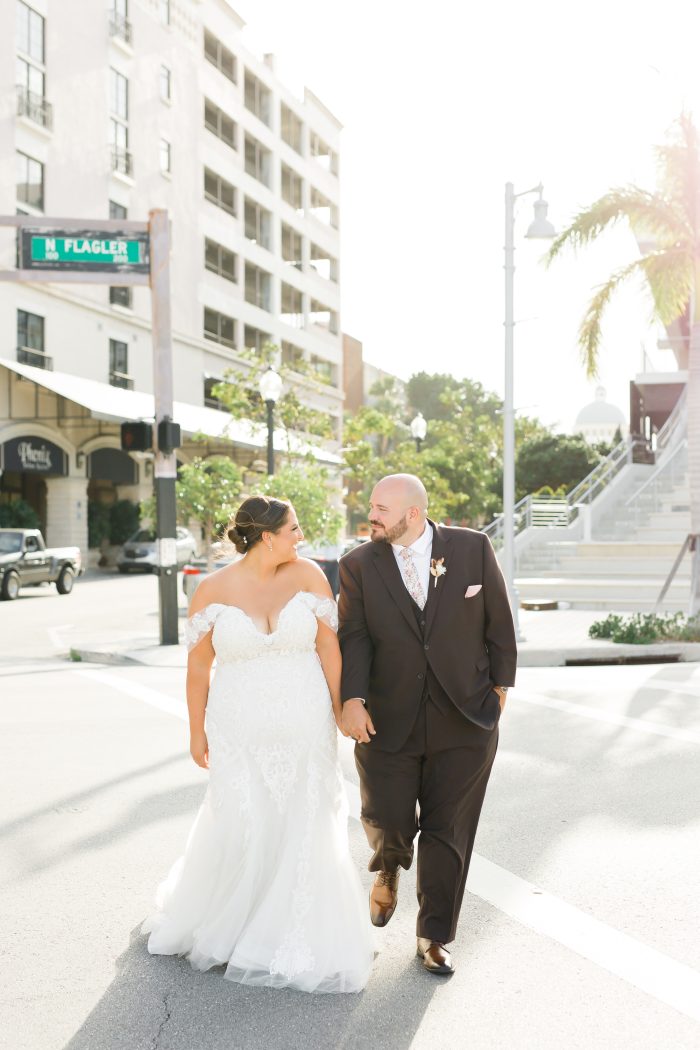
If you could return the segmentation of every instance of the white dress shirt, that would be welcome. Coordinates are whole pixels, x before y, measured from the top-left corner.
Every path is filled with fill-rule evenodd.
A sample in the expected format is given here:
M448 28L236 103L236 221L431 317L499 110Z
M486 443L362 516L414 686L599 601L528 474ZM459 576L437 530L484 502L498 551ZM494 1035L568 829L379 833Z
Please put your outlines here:
M430 568L433 538L433 530L430 523L426 521L425 528L423 532L413 544L409 545L412 555L412 560L417 572L426 600L428 599L430 580ZM406 562L400 554L405 545L401 544L391 544L405 586L406 582L404 571Z

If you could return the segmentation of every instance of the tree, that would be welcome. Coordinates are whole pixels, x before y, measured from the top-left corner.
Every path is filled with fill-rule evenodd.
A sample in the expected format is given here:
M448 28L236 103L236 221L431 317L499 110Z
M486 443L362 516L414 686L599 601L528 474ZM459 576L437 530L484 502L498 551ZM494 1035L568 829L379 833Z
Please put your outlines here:
M279 356L278 346L267 342L260 351L246 350L241 353L248 366L245 373L238 369L225 369L223 381L214 385L211 392L234 419L243 419L265 426L267 417L265 404L260 397L258 385L261 376L268 367L275 366ZM302 403L297 393L295 385L303 375L322 385L324 379L304 360L295 363L294 368L282 364L278 370L284 382L283 392L275 407L276 425L284 429L287 436L288 450L292 451L292 434L303 433L319 440L335 438L329 416Z
M516 457L516 477L517 499L546 487L554 490L563 489L568 492L585 477L600 460L600 456L586 442L581 435L549 434L532 438L519 445Z
M196 520L203 530L203 537L208 548L212 540L219 538L223 529L236 509L239 502L242 488L242 473L237 464L227 456L217 455L206 458L196 457L191 463L181 466L176 484L176 504L178 521L184 525L192 519ZM141 503L141 517L151 522L155 522L155 498L151 496Z
M694 538L693 568L691 581L690 616L700 611L700 137L691 117L684 112L673 126L666 144L657 148L658 184L654 192L633 185L613 189L581 212L553 243L548 254L549 263L557 258L566 247L577 249L594 242L606 229L625 221L640 241L652 241L654 246L614 273L593 295L580 326L579 346L588 377L597 375L604 311L619 286L634 276L642 276L650 292L653 317L667 326L691 309L688 363L688 398L687 405L691 519L691 533Z
M267 476L261 484L259 492L272 497L289 500L293 505L307 541L312 544L333 543L337 542L343 523L343 515L331 502L331 494L328 483L328 471L314 463L307 463L302 467L285 466L275 474Z

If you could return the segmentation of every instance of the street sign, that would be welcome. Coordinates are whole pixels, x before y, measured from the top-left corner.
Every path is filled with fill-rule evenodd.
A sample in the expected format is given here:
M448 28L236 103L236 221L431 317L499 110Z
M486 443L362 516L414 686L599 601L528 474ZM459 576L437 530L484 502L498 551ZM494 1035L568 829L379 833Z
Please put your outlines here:
M149 273L150 266L148 233L109 231L96 229L76 230L51 230L22 227L18 232L18 267L24 270L97 271L111 273Z

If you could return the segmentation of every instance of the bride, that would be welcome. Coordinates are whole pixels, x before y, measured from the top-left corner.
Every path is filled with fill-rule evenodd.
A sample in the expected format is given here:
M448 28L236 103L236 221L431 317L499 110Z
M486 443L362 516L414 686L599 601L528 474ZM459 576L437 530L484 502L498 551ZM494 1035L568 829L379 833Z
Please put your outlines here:
M304 537L293 508L285 501L258 496L245 499L229 526L228 537L244 557L204 578L192 598L185 634L188 649L187 690L192 758L209 772L209 786L180 859L157 891L156 912L143 923L151 954L186 955L196 970L226 964L225 978L241 983L314 992L357 992L366 985L373 957L371 934L359 879L349 855L345 793L337 753L336 725L340 725L340 667L336 604L323 572L313 562L297 557L296 546ZM218 664L210 685L210 673L215 656Z

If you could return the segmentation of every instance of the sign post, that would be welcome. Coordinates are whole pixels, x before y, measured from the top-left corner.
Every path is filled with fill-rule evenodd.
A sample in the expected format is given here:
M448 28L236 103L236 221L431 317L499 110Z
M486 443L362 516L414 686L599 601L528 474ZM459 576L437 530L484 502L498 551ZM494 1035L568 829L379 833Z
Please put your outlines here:
M158 550L160 644L178 644L177 568L176 547L176 460L174 448L179 444L178 427L172 423L173 401L172 351L169 264L170 241L168 213L161 208L150 211L148 223L123 220L48 219L23 216L0 216L0 225L17 228L17 269L0 271L0 281L140 285L151 285L155 415L154 480L156 503L156 530Z

